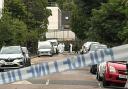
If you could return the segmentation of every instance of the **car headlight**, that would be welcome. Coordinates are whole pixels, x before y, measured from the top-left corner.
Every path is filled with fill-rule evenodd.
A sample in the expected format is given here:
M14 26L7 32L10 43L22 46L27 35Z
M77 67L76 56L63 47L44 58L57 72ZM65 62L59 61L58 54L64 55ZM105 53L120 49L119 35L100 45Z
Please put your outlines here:
M109 66L109 71L112 73L116 73L116 69L112 66Z
M21 58L17 59L16 59L12 62L16 63L23 62L23 59Z
M4 64L6 62L4 60L0 60L0 64Z

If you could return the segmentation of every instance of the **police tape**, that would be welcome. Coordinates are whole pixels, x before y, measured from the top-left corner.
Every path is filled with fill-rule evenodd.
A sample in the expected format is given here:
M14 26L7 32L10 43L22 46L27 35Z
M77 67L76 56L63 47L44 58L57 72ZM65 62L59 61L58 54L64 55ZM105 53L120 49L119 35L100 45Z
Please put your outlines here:
M55 73L64 71L69 70L71 70L84 67L95 64L98 64L105 61L113 61L125 59L128 57L128 43L127 45L123 45L121 46L115 47L108 49L101 50L93 52L87 54L81 55L76 56L67 58L62 60L59 60L51 62L47 62L35 65L33 65L29 67L13 70L6 72L1 72L0 75L0 84L5 84L14 82L24 80L31 78L35 78L37 77L44 76Z

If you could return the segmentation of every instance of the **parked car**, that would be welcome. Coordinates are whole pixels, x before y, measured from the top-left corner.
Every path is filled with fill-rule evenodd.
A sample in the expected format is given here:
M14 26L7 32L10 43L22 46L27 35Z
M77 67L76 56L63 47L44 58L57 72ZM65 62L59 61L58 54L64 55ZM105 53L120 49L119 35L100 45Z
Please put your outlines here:
M97 72L97 80L98 80L103 82L103 86L108 86L112 83L120 84L124 85L126 83L127 79L126 65L126 61L107 61L109 62L104 62L100 64L97 68L98 69Z
M43 56L41 55L46 55L53 56L54 52L54 49L51 43L52 42L44 41L39 41L38 44L38 57Z
M29 55L29 51L28 51L27 47L22 47L22 49L26 56L27 60L28 67L29 66L31 66L31 59Z
M25 54L22 50L21 46L4 46L1 48L0 55L0 68L3 72L5 69L10 69L21 68L27 66L27 59Z
M94 52L99 50L103 50L107 48L107 45L99 44L92 44L90 48L90 51L88 52ZM95 74L96 74L97 70L97 64L93 65L91 65L90 68L90 73Z
M52 43L54 49L54 53L57 54L58 54L58 47L57 49L58 45L58 41L56 39L52 39L50 40L46 40Z
M90 49L92 44L98 44L99 45L101 43L97 42L87 42L85 43L84 43L81 50L81 54L88 53Z

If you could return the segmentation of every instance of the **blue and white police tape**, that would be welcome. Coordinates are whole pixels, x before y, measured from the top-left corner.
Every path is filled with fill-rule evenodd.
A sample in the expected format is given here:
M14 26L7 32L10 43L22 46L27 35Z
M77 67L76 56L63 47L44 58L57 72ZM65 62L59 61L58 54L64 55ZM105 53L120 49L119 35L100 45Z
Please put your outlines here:
M14 82L27 79L32 78L34 78L47 75L55 73L64 71L69 70L71 70L84 67L95 64L98 64L104 61L119 60L120 60L124 58L128 57L128 45L124 45L116 47L115 47L108 49L98 51L89 53L88 54L80 55L65 59L61 60L54 61L52 62L48 62L40 64L34 65L30 67L23 68L10 71L6 72L1 72L0 75L0 84L5 84Z

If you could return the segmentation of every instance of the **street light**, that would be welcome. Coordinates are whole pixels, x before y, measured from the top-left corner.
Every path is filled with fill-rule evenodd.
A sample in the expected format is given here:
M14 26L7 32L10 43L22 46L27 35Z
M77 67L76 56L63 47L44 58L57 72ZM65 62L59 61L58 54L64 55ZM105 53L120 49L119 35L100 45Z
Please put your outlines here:
M69 38L69 30L68 26L65 28L68 28L67 34L67 38ZM65 16L65 20L68 21L69 19L69 17L67 16Z

